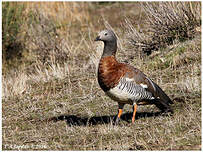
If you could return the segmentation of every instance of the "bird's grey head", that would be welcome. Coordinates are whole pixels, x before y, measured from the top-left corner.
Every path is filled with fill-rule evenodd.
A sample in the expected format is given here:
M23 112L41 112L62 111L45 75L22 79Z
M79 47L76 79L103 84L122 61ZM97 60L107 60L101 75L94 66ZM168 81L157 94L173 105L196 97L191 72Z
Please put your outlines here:
M104 42L104 46L103 55L101 56L105 57L103 56L108 56L115 55L117 48L117 38L113 31L109 29L105 29L107 30L104 30L100 32L99 33L95 40L96 41L102 41Z
M112 30L108 29L106 30L104 30L100 32L99 33L95 40L96 41L111 42L116 42L117 40L116 36Z

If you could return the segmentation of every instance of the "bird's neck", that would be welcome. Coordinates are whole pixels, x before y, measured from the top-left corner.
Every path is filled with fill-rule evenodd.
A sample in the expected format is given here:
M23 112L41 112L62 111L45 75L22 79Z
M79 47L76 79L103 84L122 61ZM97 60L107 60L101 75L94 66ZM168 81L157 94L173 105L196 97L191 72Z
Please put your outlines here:
M104 57L111 56L115 56L116 55L117 47L117 42L116 41L114 42L104 42L104 48L102 56L102 59Z

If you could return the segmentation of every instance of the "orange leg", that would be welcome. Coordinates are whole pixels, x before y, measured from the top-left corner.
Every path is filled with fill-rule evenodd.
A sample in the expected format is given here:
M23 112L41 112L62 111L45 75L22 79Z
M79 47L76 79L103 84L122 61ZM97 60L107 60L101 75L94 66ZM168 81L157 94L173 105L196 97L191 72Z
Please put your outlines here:
M123 111L124 104L119 103L118 115L117 116L115 122L115 124L118 124L119 121Z
M123 111L124 110L120 109L118 111L118 118L120 119L121 116Z
M122 114L123 110L120 108L119 107L117 118L116 116L115 124L119 124L118 123L120 120L120 118Z
M135 121L135 117L137 109L137 104L134 104L133 107L133 112L132 123L136 122Z

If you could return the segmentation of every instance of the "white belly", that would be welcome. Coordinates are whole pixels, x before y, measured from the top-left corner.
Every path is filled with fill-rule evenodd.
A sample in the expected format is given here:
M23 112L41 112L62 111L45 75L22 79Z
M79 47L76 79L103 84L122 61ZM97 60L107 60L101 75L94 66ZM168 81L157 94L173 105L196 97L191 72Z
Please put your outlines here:
M127 91L119 89L120 88L117 87L113 88L106 92L106 94L114 100L120 102L132 104L132 100L135 96L132 95L127 92Z

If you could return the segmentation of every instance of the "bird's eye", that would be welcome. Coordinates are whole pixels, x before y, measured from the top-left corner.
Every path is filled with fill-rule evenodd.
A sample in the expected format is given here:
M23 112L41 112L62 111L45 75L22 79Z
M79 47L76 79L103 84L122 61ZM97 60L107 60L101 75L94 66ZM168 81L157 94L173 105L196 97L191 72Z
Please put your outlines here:
M109 33L105 33L105 36L109 35L107 34Z

